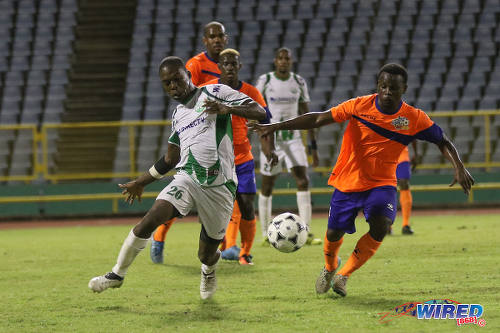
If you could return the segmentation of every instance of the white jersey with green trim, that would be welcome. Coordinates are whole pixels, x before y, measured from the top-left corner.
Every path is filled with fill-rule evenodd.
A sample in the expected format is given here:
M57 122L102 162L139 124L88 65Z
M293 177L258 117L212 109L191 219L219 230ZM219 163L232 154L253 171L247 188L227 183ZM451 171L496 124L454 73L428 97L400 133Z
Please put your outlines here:
M231 188L237 184L237 180L235 172L231 118L230 114L223 115L207 114L203 105L208 100L214 100L227 105L239 105L251 99L244 94L222 84L215 84L197 88L186 103L177 105L172 117L172 133L169 139L169 143L180 146L180 161L176 166L176 170L182 170L188 174L198 183L203 186L215 186L226 185Z
M260 76L256 83L256 87L262 94L265 99L272 116L271 122L273 123L290 119L299 116L299 103L310 101L307 85L304 79L298 75L292 72L287 80L278 79L273 71ZM301 139L300 131L296 130L284 130L276 133L276 141L286 141L294 139Z

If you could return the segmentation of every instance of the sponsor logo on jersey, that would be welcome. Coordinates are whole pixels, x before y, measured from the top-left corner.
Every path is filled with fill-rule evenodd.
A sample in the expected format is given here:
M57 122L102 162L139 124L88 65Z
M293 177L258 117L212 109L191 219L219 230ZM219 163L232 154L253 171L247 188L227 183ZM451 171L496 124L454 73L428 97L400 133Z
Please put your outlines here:
M399 116L399 117L391 121L391 122L396 129L399 130L408 130L409 128L409 120L405 117Z

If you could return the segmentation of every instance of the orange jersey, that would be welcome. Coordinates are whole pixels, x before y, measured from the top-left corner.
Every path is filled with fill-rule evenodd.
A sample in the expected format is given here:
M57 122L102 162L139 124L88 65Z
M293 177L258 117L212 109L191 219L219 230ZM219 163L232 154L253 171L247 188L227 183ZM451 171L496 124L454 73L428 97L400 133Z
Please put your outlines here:
M398 164L404 162L409 162L410 160L409 154L409 150L407 146L402 152L398 160Z
M190 71L191 75L191 80L195 86L199 86L209 81L220 77L220 71L217 62L211 58L209 56L207 52L202 52L188 60L185 67Z
M330 177L328 183L343 192L359 192L366 191L379 186L397 186L396 171L399 158L403 150L415 139L425 140L434 143L439 143L443 137L443 133L440 127L433 122L424 112L401 101L398 111L393 114L387 114L382 112L377 103L377 93L349 100L331 109L331 114L335 122L350 121L343 135L343 141L339 157Z
M253 155L251 152L251 146L248 135L247 119L236 115L232 115L233 140L235 160L235 164L239 165L248 161L253 160ZM240 80L240 85L237 90L247 95L264 108L267 108L266 103L261 93L253 86ZM220 84L219 79L214 79L202 85L215 84Z

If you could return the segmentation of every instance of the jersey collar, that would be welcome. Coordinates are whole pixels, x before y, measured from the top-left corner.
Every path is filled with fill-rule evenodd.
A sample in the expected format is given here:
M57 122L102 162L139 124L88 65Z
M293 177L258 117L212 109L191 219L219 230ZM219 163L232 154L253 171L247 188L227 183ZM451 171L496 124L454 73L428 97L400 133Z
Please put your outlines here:
M375 104L378 111L384 114L388 115L392 115L397 113L400 109L402 105L403 101L401 100L398 107L397 107L396 111L392 113L388 113L382 110L378 103L378 95L376 95L375 100Z
M214 59L210 57L207 51L205 51L204 54L208 60L212 61L213 63L217 64L217 63Z
M239 91L242 87L243 83L240 79L239 82L239 83L236 89L235 90ZM222 83L221 82L220 77L217 81L219 84L224 84Z
M284 79L282 79L277 76L275 71L273 71L273 76L277 79L281 81L288 81L292 75L292 74L290 71L288 78Z

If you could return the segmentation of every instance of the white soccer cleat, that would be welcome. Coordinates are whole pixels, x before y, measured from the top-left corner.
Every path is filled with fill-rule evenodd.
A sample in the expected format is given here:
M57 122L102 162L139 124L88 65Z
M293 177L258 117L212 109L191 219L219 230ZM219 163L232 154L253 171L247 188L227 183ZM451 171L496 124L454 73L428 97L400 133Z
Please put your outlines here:
M89 282L88 287L93 291L99 293L109 288L120 288L123 283L123 278L112 272L110 272L105 275L92 278Z
M315 288L316 286L316 292L319 294L323 294L329 291L331 287L332 278L333 278L336 271L340 266L341 265L341 261L340 257L337 256L337 269L333 271L329 271L324 267L321 272L318 278L317 277Z
M211 297L215 294L217 287L217 281L215 273L215 269L212 273L206 274L202 271L201 274L200 293L201 299L205 300Z

